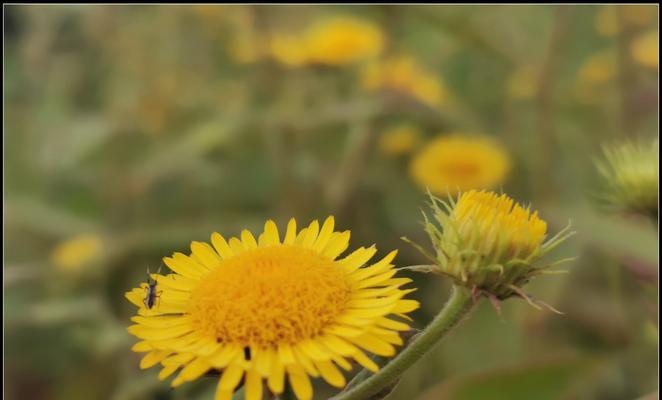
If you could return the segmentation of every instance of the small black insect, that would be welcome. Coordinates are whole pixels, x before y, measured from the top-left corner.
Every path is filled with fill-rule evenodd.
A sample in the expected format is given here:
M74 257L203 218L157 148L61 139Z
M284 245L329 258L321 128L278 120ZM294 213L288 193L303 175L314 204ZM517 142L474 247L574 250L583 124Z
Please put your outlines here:
M157 291L157 281L150 276L149 269L147 270L148 278L146 290L146 295L144 301L145 306L149 309L153 308L163 291ZM161 268L158 269L157 274L160 272Z

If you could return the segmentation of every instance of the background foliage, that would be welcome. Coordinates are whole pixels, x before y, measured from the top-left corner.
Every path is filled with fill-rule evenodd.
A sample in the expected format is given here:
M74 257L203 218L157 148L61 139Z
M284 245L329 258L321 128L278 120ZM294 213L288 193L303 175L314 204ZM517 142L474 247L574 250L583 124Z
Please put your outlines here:
M122 295L174 251L186 251L191 240L207 240L212 231L235 235L244 227L257 231L268 217L283 227L290 215L305 221L334 213L339 227L353 230L352 246L377 243L383 256L390 248L399 248L398 266L421 264L425 259L398 238L405 235L420 243L426 242L420 223L425 194L408 176L407 155L394 156L378 144L385 131L400 124L414 125L422 142L450 132L479 133L497 138L508 149L514 166L502 190L539 210L555 232L571 219L579 234L554 253L558 257L578 255L568 274L531 283L529 292L566 312L563 316L534 310L522 302L507 301L499 317L486 302L438 348L406 374L391 399L634 399L657 391L657 226L641 216L603 214L591 199L598 178L593 162L603 144L623 139L657 137L657 38L654 66L630 50L640 36L658 31L657 6L77 6L6 6L5 10L4 261L5 393L9 399L213 399L213 382L197 382L171 392L152 370L140 371L126 328L132 308ZM387 36L385 55L408 53L442 84L447 101L431 106L399 93L366 91L361 85L359 65L291 67L251 56L270 34L337 14L354 16L378 27ZM418 327L424 326L445 301L449 282L426 275L415 275L423 308L415 314ZM322 399L333 391L321 385L315 392Z

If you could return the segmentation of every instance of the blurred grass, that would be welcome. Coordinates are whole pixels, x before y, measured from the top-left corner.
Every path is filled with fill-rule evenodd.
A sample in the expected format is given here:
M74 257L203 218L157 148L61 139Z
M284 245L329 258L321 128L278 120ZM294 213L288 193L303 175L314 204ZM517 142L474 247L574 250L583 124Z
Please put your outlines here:
M206 240L214 229L231 236L246 228L256 231L268 217L283 227L290 215L305 220L335 214L340 228L352 230L354 247L377 243L382 256L391 248L399 248L398 266L421 264L421 255L399 240L402 235L426 244L419 220L425 197L408 175L406 158L391 158L377 150L378 137L390 127L405 122L416 124L425 141L439 134L459 132L489 134L508 146L515 167L502 190L538 209L555 232L571 220L579 235L554 252L560 257L578 256L566 275L535 282L527 289L567 313L564 317L542 313L514 301L506 301L501 319L485 303L463 326L404 376L392 399L430 398L457 399L576 398L631 399L656 391L658 227L646 219L601 214L590 201L598 180L591 158L599 155L600 146L617 138L658 136L657 73L624 56L630 75L599 83L578 82L578 71L591 55L617 47L657 25L657 6L648 6L648 21L614 37L597 33L594 19L606 6L229 6L205 10L188 6L121 6L5 6L5 214L4 271L7 398L19 399L109 398L114 399L210 399L212 379L171 391L155 378L155 372L138 370L138 356L129 350L133 341L125 330L132 309L122 296L173 251L186 251L191 240ZM351 14L373 22L389 35L386 54L410 54L447 86L452 99L437 110L398 93L366 92L360 88L357 66L287 68L270 61L239 63L228 49L235 36L247 37L246 28L264 34L340 13ZM77 234L97 234L103 242L101 254L76 272L60 270L50 258L54 248ZM418 328L428 322L444 302L448 284L424 275L414 276L423 308L415 314ZM522 67L544 70L553 59L553 82L533 81L534 97L513 99L508 90L509 78ZM563 36L550 48L550 39L562 23ZM334 393L320 384L319 399ZM563 350L572 356L548 361ZM549 88L541 100L540 87Z

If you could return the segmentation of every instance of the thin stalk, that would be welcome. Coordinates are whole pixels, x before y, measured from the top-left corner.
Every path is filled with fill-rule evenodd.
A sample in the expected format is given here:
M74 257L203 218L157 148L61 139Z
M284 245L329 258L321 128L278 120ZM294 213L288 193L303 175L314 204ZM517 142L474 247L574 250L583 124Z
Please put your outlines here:
M470 294L467 290L459 287L454 287L451 295L444 307L431 323L419 334L413 340L405 349L387 364L378 372L354 387L332 398L334 400L365 400L376 394L394 382L409 368L428 352L469 313L474 304Z

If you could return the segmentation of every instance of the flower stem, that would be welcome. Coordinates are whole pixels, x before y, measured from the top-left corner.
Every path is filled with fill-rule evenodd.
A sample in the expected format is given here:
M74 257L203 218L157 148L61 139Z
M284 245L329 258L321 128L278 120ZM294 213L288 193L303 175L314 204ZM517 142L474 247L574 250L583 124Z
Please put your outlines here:
M382 368L379 372L352 388L332 398L334 400L365 400L376 394L399 378L403 373L436 345L448 332L454 328L471 309L474 304L470 294L466 289L454 286L450 298L440 312L430 324L419 334L412 341L404 350Z

